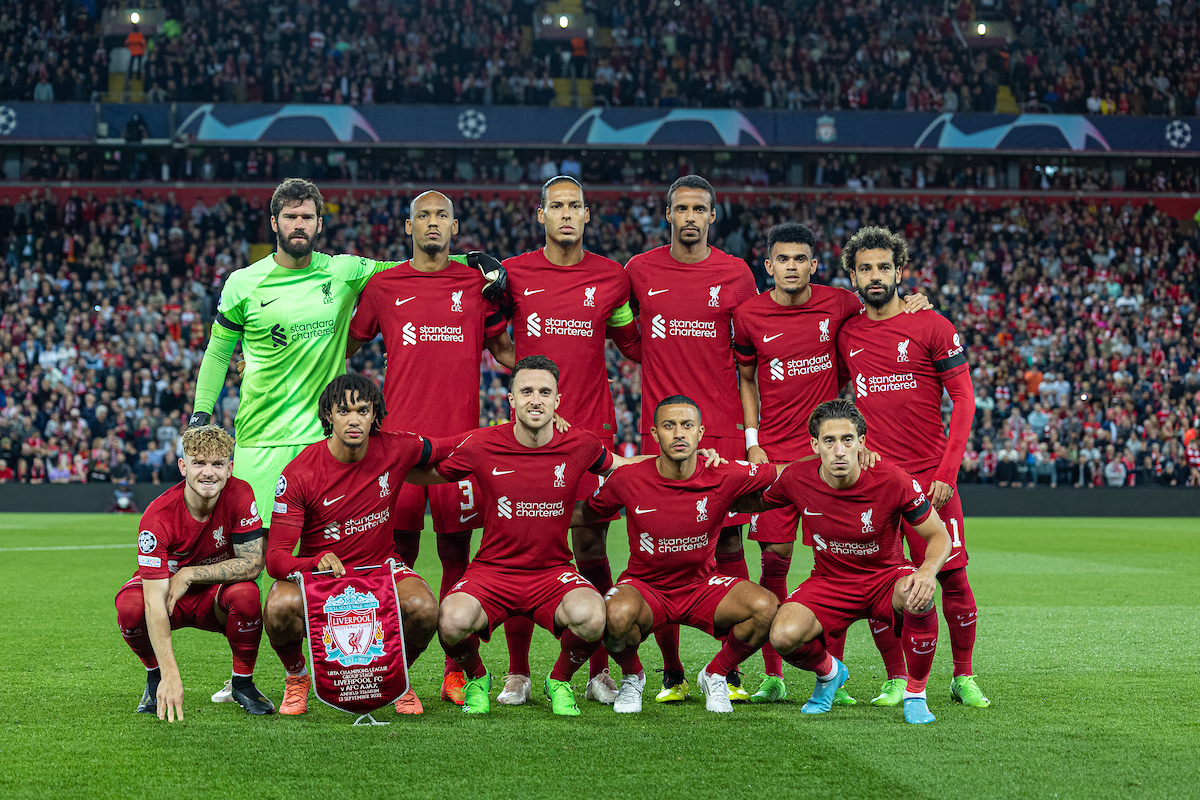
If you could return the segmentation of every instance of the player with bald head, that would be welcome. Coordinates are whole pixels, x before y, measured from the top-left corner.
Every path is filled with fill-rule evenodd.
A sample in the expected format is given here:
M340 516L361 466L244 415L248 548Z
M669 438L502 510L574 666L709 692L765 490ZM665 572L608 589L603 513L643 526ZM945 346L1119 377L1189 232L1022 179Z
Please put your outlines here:
M413 199L405 229L412 239L412 259L376 275L368 282L351 323L347 356L352 355L365 343L382 334L387 360L383 391L390 414L383 422L384 431L418 430L429 437L457 437L479 426L479 355L485 347L502 365L514 366L514 349L495 294L504 281L493 284L482 272L504 272L497 260L486 254L450 255L451 241L459 229L452 200L438 191L426 191ZM393 517L395 554L410 567L416 562L427 501L431 510L442 568L441 595L458 580L467 565L472 530L482 526L483 515L477 506L478 490L474 479L468 476L454 483L432 486L403 485ZM462 703L463 674L447 659L442 698ZM446 402L430 403L426 394L413 389L436 386Z

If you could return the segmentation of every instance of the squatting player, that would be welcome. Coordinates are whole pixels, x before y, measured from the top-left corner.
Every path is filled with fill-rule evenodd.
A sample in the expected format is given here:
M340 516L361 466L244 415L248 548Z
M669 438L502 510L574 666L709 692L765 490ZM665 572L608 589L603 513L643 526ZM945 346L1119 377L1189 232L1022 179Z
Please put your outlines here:
M632 257L626 267L631 281L632 301L640 323L643 375L641 419L643 453L655 454L657 446L651 431L654 410L664 397L682 394L695 398L706 423L706 436L700 444L731 460L744 460L746 451L736 369L731 342L732 309L758 294L747 263L708 245L708 228L715 220L715 192L708 181L694 174L677 179L668 190L665 216L671 227L672 243ZM684 700L689 691L679 656L678 626L668 626L655 634L664 658L663 690L656 699L663 703ZM740 526L726 525L716 550L717 565L722 574L745 578L749 577L742 551ZM729 675L731 697L736 700L750 699L736 674Z
M817 238L809 228L793 221L772 226L767 235L766 271L774 279L774 287L737 307L733 314L734 350L738 366L748 461L757 464L785 464L811 454L807 426L811 412L821 403L838 398L839 379L835 343L840 326L863 311L862 301L849 290L811 283L818 266L814 253ZM787 596L787 578L801 515L800 509L789 506L753 516L748 536L759 543L762 551L761 584L782 600ZM763 651L766 678L750 702L774 702L787 697L782 677L782 660L767 643ZM924 295L914 293L905 298L906 313L931 307ZM887 665L889 677L904 678L903 654L891 649L898 657L897 663ZM842 659L845 638L827 638L827 645L834 656ZM844 687L839 689L835 704L855 704Z
M903 315L896 291L900 271L909 259L904 239L881 227L861 227L842 251L842 262L867 306L864 314L845 323L837 339L838 353L847 366L857 405L873 430L870 445L889 462L910 472L923 488L949 531L952 550L938 578L942 588L942 608L948 626L953 661L952 698L969 706L986 707L990 704L978 687L971 667L977 619L976 602L965 572L968 560L961 501L956 491L956 475L961 464L975 410L974 394L963 344L953 324L937 314ZM922 561L926 542L909 526L905 528L912 561ZM953 402L948 435L942 424L941 400L944 390ZM897 646L895 637L872 624L880 649Z
M257 578L263 568L261 520L250 484L231 476L234 441L217 425L190 427L182 436L183 455L178 466L185 479L154 500L141 517L138 540L138 570L116 595L118 623L125 640L147 668L147 684L137 711L171 721L183 719L183 685L172 647L171 631L184 626L224 633L233 655L231 698L253 715L272 714L275 706L255 687L252 677L262 633L262 616Z
M840 634L856 619L887 619L904 632L901 638L908 676L903 695L905 721L916 724L933 722L924 693L937 644L937 619L934 607L937 574L950 552L949 536L918 483L907 473L885 460L868 470L860 469L858 457L868 425L850 401L836 400L821 404L809 418L810 443L820 460L797 461L787 466L761 499L766 508L790 504L802 507L814 547L813 573L782 603L771 628L770 643L791 665L817 673L813 696L801 707L802 714L828 713L837 690L849 676L846 666L826 651L827 637ZM900 524L903 520L927 545L920 568L904 558Z
M417 430L430 437L454 437L475 429L479 424L480 351L485 347L509 369L514 365L513 346L497 302L480 294L486 283L481 271L467 264L467 257L450 255L450 241L459 230L452 201L440 192L427 191L414 198L405 228L412 239L412 259L377 274L368 282L350 324L348 357L382 331L388 361L383 391L389 413L383 421L383 431ZM471 530L482 526L482 516L476 504L479 490L470 476L452 485L423 486L405 483L397 488L398 497L392 522L396 556L410 567L416 563L427 500L432 516L442 570L439 598L459 579L469 560ZM461 704L464 678L447 657L441 696ZM450 402L430 402L430 393L413 389L437 387L438 395Z
M630 349L637 343L637 327L629 304L630 282L621 264L584 250L584 230L591 217L581 184L570 176L560 175L543 184L537 216L545 231L545 247L504 260L508 283L503 303L514 322L516 357L543 353L559 366L561 402L557 414L574 426L592 433L612 448L616 429L615 410L609 385L605 353L607 335L629 356L640 361L640 354ZM534 622L524 617L512 617L504 625L510 661L509 672L497 702L518 705L530 697L531 683L528 656ZM571 527L571 542L579 572L603 594L613 585L605 547L609 520L598 520L592 525ZM616 686L609 674L607 653L601 647L591 658L585 698L610 704L616 699ZM587 472L579 482L577 501L592 495L602 478Z
M391 517L400 485L413 470L413 480L424 480L424 468L439 456L440 448L429 440L411 433L381 432L387 412L382 392L368 377L355 373L338 376L325 387L318 400L318 416L328 438L304 448L282 471L274 502L276 528L267 549L267 571L276 581L268 593L264 614L266 632L287 673L284 700L279 709L281 714L305 714L311 681L302 651L306 613L300 588L287 577L298 570L332 570L337 577L354 568L381 565L393 554ZM410 667L431 640L437 626L438 606L425 580L403 563L393 574L403 619L406 661ZM424 710L412 689L394 702L397 713L418 715ZM297 556L292 555L298 541L300 546Z
M631 557L614 590L606 594L607 620L605 643L624 672L614 710L620 713L640 713L646 677L636 650L652 631L666 624L687 624L724 641L722 648L696 678L709 712L732 712L726 676L766 642L779 601L768 590L746 579L717 574L714 555L720 530L732 505L744 495L758 493L770 486L776 475L775 467L739 462L711 469L699 463L696 450L704 433L699 406L687 396L672 396L662 399L655 410L652 431L660 450L658 457L616 470L591 498L578 504L575 517L583 523L606 518L625 508Z
M561 640L560 655L543 686L555 714L574 716L580 714L569 679L597 648L605 626L605 605L599 592L571 566L567 534L579 482L585 472L603 474L628 461L612 454L595 434L575 427L561 434L551 424L559 402L557 365L545 356L535 355L518 360L511 378L509 398L516 422L477 430L436 466L436 473L451 482L474 473L480 487L485 524L479 549L463 576L442 602L438 636L444 649L466 674L464 713L476 714L489 712L491 679L479 656L479 642L510 616L528 616Z

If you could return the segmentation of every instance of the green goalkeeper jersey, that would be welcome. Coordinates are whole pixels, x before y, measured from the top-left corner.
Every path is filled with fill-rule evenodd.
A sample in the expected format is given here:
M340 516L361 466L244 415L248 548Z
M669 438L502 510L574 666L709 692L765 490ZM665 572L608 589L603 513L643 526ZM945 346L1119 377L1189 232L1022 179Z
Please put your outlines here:
M246 365L235 423L237 445L255 447L307 444L324 438L317 412L318 396L333 378L344 373L349 322L360 294L371 276L396 264L352 255L330 255L313 251L310 266L299 270L281 267L272 255L231 274L223 287L212 337L241 340ZM214 388L197 386L197 410L207 411L200 403L201 390Z

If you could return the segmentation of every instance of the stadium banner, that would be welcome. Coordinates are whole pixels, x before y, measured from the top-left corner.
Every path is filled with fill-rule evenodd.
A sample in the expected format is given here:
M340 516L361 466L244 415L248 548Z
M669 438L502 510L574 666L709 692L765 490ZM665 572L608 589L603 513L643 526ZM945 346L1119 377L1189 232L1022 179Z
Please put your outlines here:
M316 697L328 705L350 713L368 714L393 702L409 690L401 612L392 574L393 563L390 559L386 565L348 570L340 579L327 572L296 573L306 607L306 624Z
M53 103L9 102L0 105L0 144L80 144L93 142L96 137L96 105L89 103Z
M776 111L721 109L643 108L539 108L496 106L331 105L179 104L176 108L177 138L195 144L341 144L345 145L561 147L643 148L648 146L715 149L777 149L988 152L1200 154L1200 118L1130 117L1062 115L857 111Z

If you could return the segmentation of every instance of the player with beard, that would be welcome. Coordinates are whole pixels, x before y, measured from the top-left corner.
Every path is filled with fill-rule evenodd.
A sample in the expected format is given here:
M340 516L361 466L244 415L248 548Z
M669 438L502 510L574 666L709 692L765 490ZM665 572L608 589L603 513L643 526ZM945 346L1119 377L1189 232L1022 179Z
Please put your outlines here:
M288 577L298 571L331 570L336 578L353 568L382 565L393 553L391 516L402 481L428 481L424 468L442 456L441 446L413 433L382 432L381 427L388 414L383 394L371 379L357 373L335 377L321 394L316 405L327 439L308 446L284 468L275 494L276 532L267 549L267 572L275 579L264 608L265 631L286 670L285 695L278 712L285 715L305 714L311 681L302 651L307 614L300 588ZM438 605L425 581L407 565L400 564L393 575L402 614L406 660L410 667L437 631ZM423 707L412 689L394 702L398 714L421 714Z
M818 267L814 252L817 240L810 228L790 221L771 227L767 237L766 271L774 280L774 288L738 306L733 315L735 356L737 360L748 451L747 458L751 463L783 465L810 454L807 432L808 418L819 404L837 398L839 386L835 342L842 325L862 312L862 301L849 290L811 283ZM759 543L762 551L761 584L782 600L788 595L787 578L800 519L800 509L788 506L752 516L748 538ZM769 644L762 648L766 678L750 702L776 702L787 697L782 677L782 660ZM905 313L931 308L927 299L917 292L905 298ZM843 659L845 638L827 637L826 644L834 658ZM902 654L898 661L887 665L889 677L904 677ZM843 687L838 689L835 705L851 705L856 702ZM862 451L869 463L871 454Z
M480 352L485 346L503 366L514 366L513 346L497 302L481 294L487 282L481 271L499 267L488 254L450 255L450 241L459 232L453 202L440 192L426 191L413 199L405 229L412 238L413 259L376 274L367 284L350 324L348 357L381 332L388 360L383 389L389 413L383 424L383 431L417 430L430 437L456 437L479 426ZM482 526L482 516L476 506L479 490L470 476L452 485L421 486L405 483L397 489L399 496L392 520L395 554L410 567L416 563L427 501L431 512L442 569L439 598L459 580L468 563L472 530ZM464 677L446 658L441 698L461 704ZM434 386L453 403L430 403L427 395L412 388Z
M743 496L762 492L775 480L776 468L743 462L710 469L699 463L696 449L705 432L696 402L685 396L665 397L656 408L653 430L661 452L655 459L619 469L589 498L576 506L576 521L588 523L626 510L630 560L615 589L606 596L607 615L606 644L624 671L614 710L619 713L640 713L646 677L636 650L652 631L666 624L688 624L724 641L718 653L698 675L697 684L706 699L707 711L727 713L733 711L725 676L766 642L778 602L768 590L745 579L717 574L714 554L720 529L732 505Z
M584 230L591 217L581 184L570 176L560 175L545 182L536 218L545 230L545 247L504 260L509 285L502 303L514 323L516 357L542 353L559 365L561 402L557 413L574 427L591 432L612 448L616 428L615 409L609 385L605 352L606 335L628 356L639 361L637 327L629 306L629 280L621 264L584 250ZM524 704L531 694L529 651L534 624L528 617L511 617L504 626L510 662L504 689L496 699L503 704ZM602 594L612 588L612 576L605 548L609 519L571 528L572 547L578 569ZM591 658L585 698L613 704L618 690L608 671L608 654L600 647ZM587 472L579 482L577 501L588 497L600 486L600 477Z
M966 355L959 333L949 321L937 314L904 315L896 292L900 271L908 263L908 250L903 238L883 228L867 226L854 233L842 253L842 263L866 303L865 313L845 323L837 339L838 353L848 369L856 404L872 429L869 444L889 463L903 467L920 483L950 534L952 550L937 578L942 588L942 610L948 626L953 660L952 699L974 707L986 707L990 704L977 685L972 666L977 617L976 602L965 572L968 561L962 505L955 486L976 406ZM922 561L926 543L908 524L904 527L913 563ZM900 701L901 687L889 679L875 704L893 705ZM891 631L871 625L879 648L899 646ZM943 424L941 402L944 391L954 403L947 431Z
M560 401L557 364L544 356L534 354L518 361L512 374L509 397L515 422L477 430L460 442L454 451L436 466L436 475L453 482L473 473L480 487L485 523L480 547L469 567L442 603L438 634L444 650L466 674L464 713L483 714L490 711L491 679L479 656L479 643L510 616L528 616L560 639L560 656L542 686L555 714L573 716L580 714L569 679L599 646L606 621L602 595L573 568L567 538L579 482L585 472L606 474L618 466L642 459L624 459L610 452L598 436L574 426L563 434L551 424Z
M708 229L715 220L715 192L708 181L694 174L676 179L668 191L665 216L671 227L672 243L632 257L626 267L631 282L632 304L640 322L643 375L641 406L642 451L656 455L657 445L651 433L654 409L665 397L682 394L695 398L705 422L706 435L699 445L715 450L728 460L746 459L743 417L738 388L738 375L733 355L731 325L734 308L758 293L747 262L708 245ZM656 698L659 702L683 701L690 694L679 656L679 626L665 626L655 634L664 659L663 689ZM717 570L726 575L748 579L739 524L726 524L716 548ZM731 699L742 701L750 699L735 671L728 676Z

